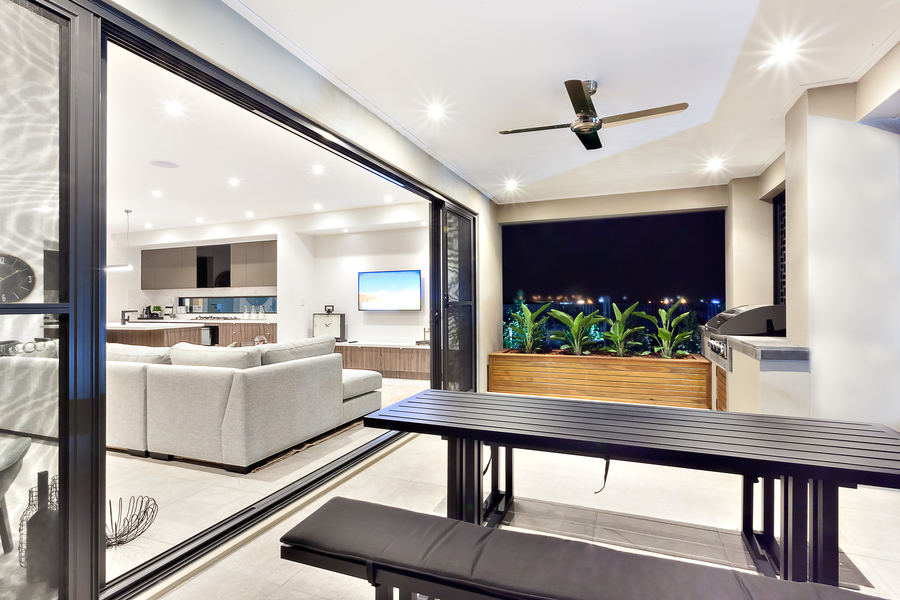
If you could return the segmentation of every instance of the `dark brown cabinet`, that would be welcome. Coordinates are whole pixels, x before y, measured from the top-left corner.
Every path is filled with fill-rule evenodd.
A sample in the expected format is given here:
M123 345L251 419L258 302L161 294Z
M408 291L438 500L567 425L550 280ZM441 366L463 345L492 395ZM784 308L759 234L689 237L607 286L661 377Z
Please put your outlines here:
M153 250L142 250L141 255L141 289L183 289L196 287L196 247L188 247L186 248L172 248Z
M277 285L277 243L273 241L231 244L232 262L232 287L265 286L272 286Z
M197 273L198 247L192 247L145 250L141 251L141 289L197 289ZM231 264L230 287L246 287L273 286L277 285L277 241L265 241L234 244L230 244Z

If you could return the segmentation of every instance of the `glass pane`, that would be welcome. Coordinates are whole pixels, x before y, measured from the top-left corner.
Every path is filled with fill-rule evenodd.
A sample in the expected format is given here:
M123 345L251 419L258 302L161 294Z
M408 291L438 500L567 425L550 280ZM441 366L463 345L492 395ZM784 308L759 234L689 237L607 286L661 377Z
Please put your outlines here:
M9 525L10 539L3 539L4 552L0 557L0 589L9 594L0 596L23 600L57 598L58 572L56 568L59 544L58 470L59 388L59 321L57 315L16 315L0 317L0 451L0 518ZM46 508L41 506L37 486L42 473L46 473L48 483Z
M471 283L472 273L471 265L472 251L472 221L456 214L451 211L447 211L447 269L448 297L450 302L467 301L472 300L472 287Z
M447 370L446 374L448 390L469 391L473 389L473 324L472 307L468 305L450 306L446 311L447 321L447 344L445 350L447 358Z
M60 127L60 26L23 6L6 0L0 0L0 142L0 304L59 302Z

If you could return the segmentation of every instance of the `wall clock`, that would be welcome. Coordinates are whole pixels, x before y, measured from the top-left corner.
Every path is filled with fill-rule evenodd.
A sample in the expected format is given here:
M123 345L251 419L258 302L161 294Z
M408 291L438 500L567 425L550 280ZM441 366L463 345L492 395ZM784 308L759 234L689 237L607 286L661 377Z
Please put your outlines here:
M16 303L27 297L34 289L36 282L34 270L27 262L13 255L0 253L0 303Z
M313 336L326 335L331 335L335 337L336 341L341 342L346 341L345 318L345 313L313 313Z

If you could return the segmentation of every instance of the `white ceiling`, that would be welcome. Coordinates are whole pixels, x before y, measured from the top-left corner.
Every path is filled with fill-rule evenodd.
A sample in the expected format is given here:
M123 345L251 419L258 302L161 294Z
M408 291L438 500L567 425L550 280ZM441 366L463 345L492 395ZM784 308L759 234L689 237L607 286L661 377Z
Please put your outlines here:
M277 0L222 0L453 169L502 203L718 184L736 177L757 175L784 150L784 114L805 88L855 81L900 39L900 0L688 0L682 3L653 0L556 0L460 0L424 3L414 0L342 3L296 3ZM685 113L599 132L605 148L588 152L566 129L500 137L498 130L568 122L574 115L562 82L571 78L599 80L599 89L592 100L601 116L681 102L691 104ZM789 63L764 65L777 45L787 39L799 41L799 56ZM427 109L436 102L446 109L445 119L429 119ZM706 166L709 159L723 159L725 168L713 173ZM509 179L519 181L520 189L508 193L502 188Z
M131 209L131 231L143 230L148 222L156 229L196 226L198 216L207 224L249 220L245 213L253 212L253 220L317 212L313 205L321 204L321 213L385 205L385 195L391 196L393 205L425 200L335 155L116 46L110 45L108 68L108 208L109 231L125 231L125 209ZM167 114L166 105L172 101L184 107L180 117ZM174 170L150 165L151 161L167 161L180 165ZM321 176L313 172L314 164L324 167ZM239 186L230 186L231 177L239 180ZM155 190L163 193L158 199L152 195Z

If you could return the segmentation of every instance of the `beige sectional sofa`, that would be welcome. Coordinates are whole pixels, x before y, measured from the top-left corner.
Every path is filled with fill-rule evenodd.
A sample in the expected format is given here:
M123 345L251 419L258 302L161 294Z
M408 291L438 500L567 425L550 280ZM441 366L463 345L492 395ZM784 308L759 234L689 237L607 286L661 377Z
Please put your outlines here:
M271 456L364 415L381 407L381 374L371 371L342 369L342 356L334 352L334 337L322 336L305 340L243 348L214 348L181 343L171 348L153 348L115 344L107 345L107 445L138 454L167 459L174 456L222 464L226 469L244 473Z

